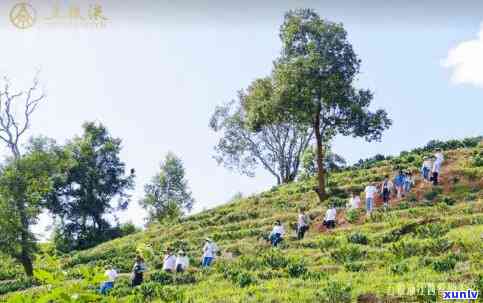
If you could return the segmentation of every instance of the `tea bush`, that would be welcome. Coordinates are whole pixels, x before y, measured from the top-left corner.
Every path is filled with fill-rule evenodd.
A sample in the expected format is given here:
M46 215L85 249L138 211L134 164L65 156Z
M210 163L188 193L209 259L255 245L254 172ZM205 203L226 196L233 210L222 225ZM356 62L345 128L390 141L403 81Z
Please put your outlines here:
M307 273L307 269L304 261L300 259L293 259L295 260L291 260L287 268L288 273L290 277L295 278L299 277Z
M351 296L352 288L350 285L340 282L336 282L330 281L327 286L317 293L316 296L317 302L326 303L350 303L352 299L352 294Z
M368 238L365 234L359 233L353 233L347 236L347 238L348 242L358 244L367 245L369 242Z
M357 261L365 257L367 253L358 246L356 245L348 244L350 245L344 245L337 249L331 252L330 254L333 259L340 263L344 263Z
M361 214L359 210L355 209L351 209L346 212L346 220L350 223L357 223L360 218L360 214Z

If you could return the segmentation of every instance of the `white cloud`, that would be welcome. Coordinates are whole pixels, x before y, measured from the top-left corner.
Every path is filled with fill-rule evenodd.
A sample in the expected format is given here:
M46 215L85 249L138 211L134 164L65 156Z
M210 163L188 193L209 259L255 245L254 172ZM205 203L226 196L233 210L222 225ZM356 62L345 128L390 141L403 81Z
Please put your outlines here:
M442 61L443 66L451 69L451 81L456 84L471 84L476 86L483 87L483 22L481 25L479 34L477 39L461 42L455 47L449 50L447 58Z

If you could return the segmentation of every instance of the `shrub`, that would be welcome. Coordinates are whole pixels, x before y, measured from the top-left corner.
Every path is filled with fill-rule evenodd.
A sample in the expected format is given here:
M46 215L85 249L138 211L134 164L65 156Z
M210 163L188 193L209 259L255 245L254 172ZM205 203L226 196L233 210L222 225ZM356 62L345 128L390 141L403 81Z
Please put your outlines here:
M7 293L21 290L29 288L33 286L33 281L30 279L19 279L21 280L4 281L0 283L0 295L6 294Z
M419 237L426 238L436 238L440 237L444 235L449 231L449 227L445 225L444 225L436 223L432 224L428 224L417 227L415 232Z
M394 274L399 275L403 275L403 274L408 272L409 271L409 267L407 263L403 261L395 264L390 267L390 271Z
M406 241L402 240L402 241L394 243L392 245L390 248L391 252L396 255L399 256L406 258L416 255L420 253L422 249L418 242L412 241Z
M153 273L152 273L150 277L150 281L159 283L164 285L171 284L174 282L172 274L164 272L165 271L157 271Z
M448 239L444 238L439 238L437 239L433 239L428 243L428 247L427 247L430 252L434 254L440 254L447 251L452 247L454 243Z
M289 262L287 258L278 250L271 250L263 255L262 256L262 264L269 267L273 269L278 269L287 267L287 266Z
M346 199L345 199L338 197L331 197L328 202L329 204L335 206L337 208L342 208L346 206Z
M366 271L366 267L363 263L359 262L349 262L343 265L347 271L354 272Z
M330 237L324 237L324 238L320 240L319 244L320 250L324 252L338 247L340 243L338 239L337 238L333 236L328 236Z
M299 277L307 273L307 269L305 264L303 260L299 259L300 260L292 260L289 264L287 268L289 276L293 278Z
M350 223L355 223L359 220L360 216L360 211L356 209L351 209L346 212L346 220Z
M415 292L415 297L417 300L417 302L425 302L423 303L430 302L437 302L438 296L438 292L436 289L428 287L426 284L424 287L418 287Z
M424 193L424 199L428 201L433 201L435 200L437 196L441 194L443 190L442 191L442 187L438 186L434 186L430 191Z
M242 270L230 267L227 267L224 272L223 274L224 278L230 281L234 284L237 285L242 288L250 285L256 282L256 278L253 275L253 274L245 270Z
M348 242L358 244L367 245L369 241L368 242L368 238L365 234L359 233L353 233L347 237Z
M359 246L355 245L344 245L338 249L331 252L331 257L340 263L344 263L356 261L366 256L366 251L363 251Z
M446 272L454 269L456 265L457 262L453 256L450 255L442 259L434 261L432 265L434 270L440 272Z
M332 281L328 283L329 284L316 294L317 302L326 303L350 303L352 298L351 294L352 290L351 286L342 282L335 281L337 282Z
M444 196L441 198L441 202L445 203L446 205L451 206L455 204L456 202L457 201L453 198L448 196Z

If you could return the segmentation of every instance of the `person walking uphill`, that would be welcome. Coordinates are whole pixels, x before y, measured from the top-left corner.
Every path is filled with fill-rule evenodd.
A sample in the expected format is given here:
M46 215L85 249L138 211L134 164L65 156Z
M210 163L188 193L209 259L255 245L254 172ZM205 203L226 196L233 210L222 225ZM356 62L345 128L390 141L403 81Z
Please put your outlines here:
M209 238L205 238L205 243L203 247L202 266L204 268L211 266L212 263L216 255L217 251L218 250L216 244Z
M105 273L106 277L107 275L107 280L101 284L100 290L99 290L102 295L106 295L114 286L115 281L118 275L117 271L116 271L112 265L109 265Z
M431 180L433 183L433 185L438 185L439 181L438 180L443 162L444 161L444 157L441 151L439 149L435 155L435 158L432 169L432 175Z
M302 208L300 208L298 217L297 232L297 239L300 240L304 238L305 233L309 228L309 220L310 222L308 215L305 214L305 210Z
M426 157L423 162L421 170L421 173L424 180L428 182L430 181L430 173L432 169L433 164L430 157Z
M171 273L175 271L176 261L176 256L175 256L170 248L168 248L165 256L163 262L163 271Z
M272 246L275 247L277 247L280 242L282 242L285 231L283 226L280 221L281 220L276 220L276 223L275 221L274 226L269 236L270 241Z
M135 263L132 270L132 287L134 287L142 284L144 280L144 272L146 272L146 266L144 260L140 255L136 256Z
M176 258L176 272L183 272L188 268L189 264L189 259L186 255L186 253L182 250L180 250Z
M390 198L393 187L393 183L389 180L389 176L387 175L386 175L381 185L381 192L383 200L384 206L384 208L388 208L389 206Z
M374 183L370 183L366 186L365 190L366 208L367 215L368 214L369 216L372 212L374 203L375 194L377 193L377 189Z
M397 194L397 198L402 198L404 195L404 186L405 176L403 171L401 170L399 170L398 174L395 176L394 181L394 185L396 188Z

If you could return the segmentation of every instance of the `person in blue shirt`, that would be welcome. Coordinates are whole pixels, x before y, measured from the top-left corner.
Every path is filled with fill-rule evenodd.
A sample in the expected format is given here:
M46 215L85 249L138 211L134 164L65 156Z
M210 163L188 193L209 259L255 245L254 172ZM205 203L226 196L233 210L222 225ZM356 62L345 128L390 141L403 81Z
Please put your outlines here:
M395 177L393 182L397 192L397 198L400 198L404 196L404 186L405 178L404 174L402 170L399 170L399 172Z

